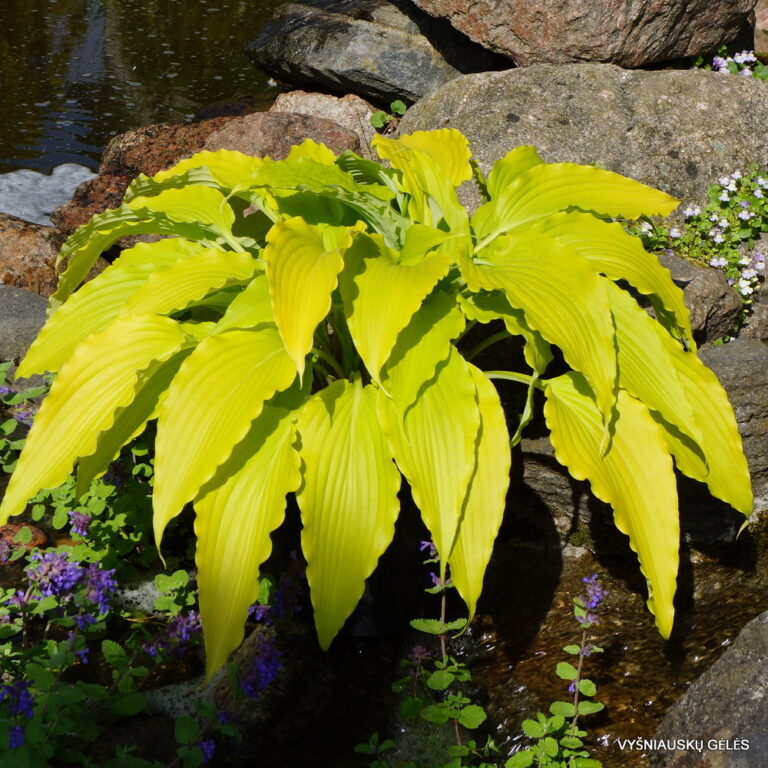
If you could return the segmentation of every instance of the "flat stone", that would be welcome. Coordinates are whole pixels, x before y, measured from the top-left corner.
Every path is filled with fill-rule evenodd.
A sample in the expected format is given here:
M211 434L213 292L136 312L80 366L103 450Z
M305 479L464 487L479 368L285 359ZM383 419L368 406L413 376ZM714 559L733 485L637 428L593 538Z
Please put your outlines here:
M45 322L47 301L36 293L17 287L0 285L0 361L14 361L22 358Z
M280 7L248 49L248 55L255 65L277 79L299 86L313 86L340 93L353 92L384 106L397 99L412 103L463 72L496 69L512 65L456 33L446 22L433 19L407 2L388 2L384 0L321 0L314 3L289 3Z
M768 124L768 90L765 84L754 79L699 70L629 71L608 64L578 64L570 65L540 65L506 71L467 75L453 80L409 109L399 125L400 133L453 126L467 135L482 170L488 172L493 162L518 145L534 145L546 162L600 163L604 167L653 186L689 202L705 203L707 189L718 177L768 156L768 135L754 126Z
M607 62L629 68L714 52L722 45L733 42L741 33L757 0L731 0L716 3L706 0L635 0L631 2L608 2L602 0L413 0L419 7L435 16L449 19L453 26L484 47L507 56L519 66L548 63Z
M746 625L732 645L688 690L666 713L653 738L666 740L691 739L701 742L680 749L660 750L650 757L650 768L764 768L768 744L768 680L765 673L765 661L768 656L768 613L762 613Z

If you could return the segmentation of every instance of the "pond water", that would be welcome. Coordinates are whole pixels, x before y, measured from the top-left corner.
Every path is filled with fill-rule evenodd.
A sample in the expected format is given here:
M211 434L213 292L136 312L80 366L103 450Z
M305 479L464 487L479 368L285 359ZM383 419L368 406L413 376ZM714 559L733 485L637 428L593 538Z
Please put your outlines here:
M4 106L0 113L0 173L26 168L48 173L57 165L74 162L95 169L103 146L114 135L140 125L189 119L201 105L237 98L267 99L276 93L265 75L248 62L243 49L254 38L281 0L0 0L0 94Z

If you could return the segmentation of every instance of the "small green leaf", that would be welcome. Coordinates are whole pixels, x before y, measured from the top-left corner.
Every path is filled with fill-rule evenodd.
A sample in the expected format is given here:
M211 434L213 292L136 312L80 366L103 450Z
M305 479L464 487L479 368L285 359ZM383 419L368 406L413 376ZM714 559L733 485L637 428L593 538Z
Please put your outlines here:
M177 719L175 726L175 737L177 742L183 745L187 745L196 739L200 732L200 728L197 722L190 716L183 715Z
M102 653L106 661L112 666L118 666L126 660L127 656L125 650L117 643L108 639L102 641L101 647Z
M578 715L586 715L598 712L604 709L604 705L599 702L585 701L581 701L578 705Z
M110 711L116 714L124 716L132 716L144 710L146 706L146 701L143 694L137 692L121 694L113 698L109 702L109 707Z
M583 746L582 740L574 736L570 735L566 735L560 739L560 744L564 747L571 749L577 749Z
M603 768L603 764L599 761L595 759L591 758L580 757L576 757L572 762L573 768Z
M446 707L439 704L433 704L423 709L420 713L421 717L429 722L437 724L443 724L447 722L450 716Z
M562 702L555 702L550 705L549 711L555 715L560 715L565 718L570 718L576 715L576 709L572 703Z
M505 768L528 768L533 764L534 756L530 750L527 750L518 752L506 761Z
M574 655L578 655L581 649L579 645L574 644L570 645L564 647L563 650L567 653Z
M473 729L478 727L486 718L486 714L482 707L475 705L469 705L464 707L463 707L457 719L462 726L468 729Z
M568 680L576 680L578 673L575 667L569 663L565 662L561 662L557 664L556 673L561 679Z
M415 717L420 713L424 706L424 701L416 697L406 697L400 702L399 709L400 716L405 719L411 719Z
M551 737L547 737L541 741L541 746L545 754L550 757L555 757L559 751L559 747L557 741Z
M455 677L452 673L445 670L439 670L432 673L427 679L426 683L429 688L440 691L444 690L450 686L454 681Z
M593 697L596 693L596 687L593 681L588 679L584 679L579 681L577 685L579 692L586 696Z
M391 102L390 107L391 112L398 115L404 115L406 111L407 107L403 101L399 100L394 100L396 101Z
M382 110L379 110L371 115L369 119L372 126L376 128L381 128L385 126L390 120L390 116Z
M523 720L522 726L524 733L530 738L538 739L544 737L544 730L542 726L535 721L529 719Z

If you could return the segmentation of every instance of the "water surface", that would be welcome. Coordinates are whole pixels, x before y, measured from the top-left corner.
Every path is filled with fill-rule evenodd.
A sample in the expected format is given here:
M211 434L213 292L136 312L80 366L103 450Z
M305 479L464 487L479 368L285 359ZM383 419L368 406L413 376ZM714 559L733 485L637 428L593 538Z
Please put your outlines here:
M275 93L267 78L249 63L243 51L282 0L0 0L0 92L3 108L0 112L0 173L27 168L48 172L60 164L74 162L96 169L102 148L114 134L148 123L188 120L201 105L237 98L266 98Z

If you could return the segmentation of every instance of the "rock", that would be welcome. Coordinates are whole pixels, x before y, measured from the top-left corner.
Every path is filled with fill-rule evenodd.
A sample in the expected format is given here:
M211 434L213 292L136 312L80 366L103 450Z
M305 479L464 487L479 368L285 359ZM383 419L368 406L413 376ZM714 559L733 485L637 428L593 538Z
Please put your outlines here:
M753 296L750 313L744 326L739 333L739 338L749 338L756 339L768 344L768 287L764 281Z
M47 301L37 294L22 288L0 285L0 361L18 360L22 358L45 322Z
M0 175L0 212L12 215L37 224L48 225L52 222L49 217L54 208L66 202L71 196L78 184L94 177L94 171L75 163L65 163L54 168L49 176L36 171L24 169Z
M762 613L746 625L733 644L686 692L666 713L653 738L666 740L689 739L701 740L703 744L684 749L658 751L649 759L652 768L763 768L768 747L768 681L765 674L765 660L768 655L768 613Z
M376 132L369 120L377 108L365 100L353 94L338 97L327 94L297 90L279 94L269 112L279 112L300 113L332 120L343 127L357 134L361 149L366 156L371 157L370 144Z
M24 288L47 298L55 291L58 278L55 263L59 250L65 238L63 234L55 228L33 223L11 216L0 214L0 284ZM105 259L99 258L86 279L92 278L107 266Z
M485 0L413 0L418 6L434 16L448 18L453 26L484 47L506 56L520 66L545 63L606 62L629 68L709 53L736 39L747 20L757 0L732 0L715 4L707 0L640 0L633 2L606 2L602 0L500 0L496 3Z
M742 301L736 291L728 285L723 272L717 269L696 265L669 252L662 252L659 256L660 264L670 270L673 281L684 291L684 301L690 312L691 324L695 341L699 344L712 343L722 339L732 333L742 307Z
M574 65L542 65L499 72L475 74L457 78L409 109L398 127L401 133L444 127L455 127L468 137L482 170L487 171L494 161L516 146L532 143L546 162L596 163L692 202L705 203L707 187L722 175L768 156L768 134L754 127L768 122L768 92L763 81L699 70L629 71L607 64L578 64Z
M353 92L385 106L397 98L411 104L463 72L488 70L511 66L510 62L499 59L455 32L446 22L433 19L403 0L392 2L385 0L320 0L311 4L289 3L280 7L248 49L248 55L254 64L276 78L300 86L319 86L335 92Z
M285 157L291 145L308 137L327 144L336 152L359 148L356 135L327 120L300 115L252 113L235 117L221 117L188 124L159 124L136 129L111 139L104 152L98 176L93 180L80 185L71 201L54 212L53 219L57 227L68 234L89 220L92 215L120 205L127 186L140 173L152 175L201 150L233 149L246 153L271 156L277 159Z
M744 452L748 460L754 493L756 518L768 510L768 421L768 346L755 339L738 338L730 343L703 348L700 352L700 357L705 364L714 371L727 393L733 407L743 443Z

